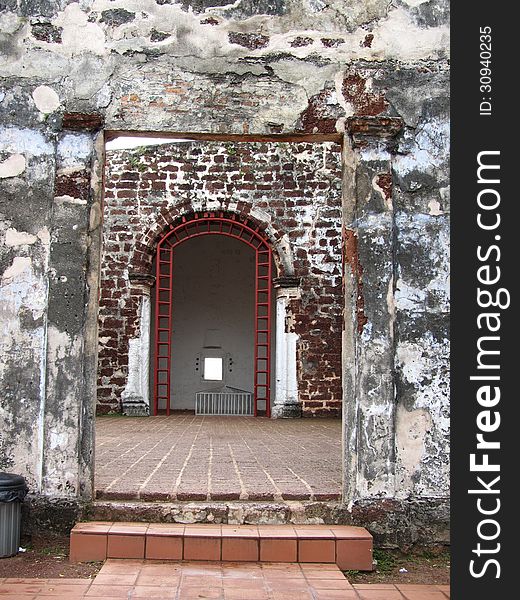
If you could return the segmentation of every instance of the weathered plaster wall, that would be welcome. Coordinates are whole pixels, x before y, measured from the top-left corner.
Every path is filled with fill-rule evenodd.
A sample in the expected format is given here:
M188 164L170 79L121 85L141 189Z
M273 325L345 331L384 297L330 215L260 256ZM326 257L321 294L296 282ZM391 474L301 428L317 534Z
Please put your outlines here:
M448 0L258 0L182 0L59 0L5 0L0 3L0 217L2 224L0 262L2 321L0 427L0 467L26 474L33 489L57 498L88 498L90 492L93 384L95 369L97 274L99 255L99 172L93 140L103 121L111 129L238 134L342 133L347 128L343 160L345 277L344 390L355 401L345 406L345 492L353 517L384 537L404 529L408 540L443 537L448 487L447 452L447 249L448 189L447 176ZM370 124L361 132L349 117L400 117L405 127L389 147L389 135Z
M88 361L84 338L88 293L86 282L89 238L89 213L94 200L89 195L94 149L94 136L79 132L5 127L0 138L1 153L5 156L3 177L2 212L3 229L1 304L2 308L1 373L3 395L0 410L2 417L0 453L0 468L23 473L32 489L58 495L76 495L89 489L89 483L78 470L79 461L89 472L91 460L91 442L83 440L83 419L90 413L85 401L85 365ZM14 163L13 157L22 156L24 160Z
M355 199L344 206L347 310L344 350L345 368L345 399L352 395L356 401L344 403L346 430L345 456L346 472L356 472L356 477L345 481L355 520L367 524L376 535L385 535L386 542L412 543L427 534L433 538L444 539L448 512L445 499L449 497L449 294L448 153L447 109L444 97L430 99L438 112L431 125L424 117L415 129L405 124L397 148L379 136L351 138L346 145L345 154L352 153L351 159L346 159L344 181L346 195Z
M48 281L46 276L49 266L50 242L50 197L52 193L52 180L55 169L55 144L42 132L23 130L16 137L3 127L0 139L2 190L1 198L2 242L0 253L1 272L0 311L2 316L0 376L2 388L2 399L0 403L0 469L9 471L21 467L33 485L41 483L42 439L42 400L45 390L46 317L48 299Z

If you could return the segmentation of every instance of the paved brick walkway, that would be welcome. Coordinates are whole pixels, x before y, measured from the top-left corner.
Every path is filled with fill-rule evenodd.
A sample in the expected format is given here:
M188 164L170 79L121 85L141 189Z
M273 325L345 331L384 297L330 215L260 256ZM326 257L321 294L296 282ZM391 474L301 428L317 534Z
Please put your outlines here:
M74 579L62 580L14 579L0 579L0 600L70 600L100 598L105 600L138 599L187 600L204 599L227 600L447 600L450 596L448 586L402 585L351 585L335 565L310 563L306 564L284 563L230 563L190 562L164 563L147 561L113 560L107 561L94 580Z
M97 498L128 500L159 500L166 501L189 500L332 500L340 498L341 486L341 421L333 419L275 419L244 417L207 417L180 413L175 415L137 418L113 417L99 417L96 422L96 461L95 484Z

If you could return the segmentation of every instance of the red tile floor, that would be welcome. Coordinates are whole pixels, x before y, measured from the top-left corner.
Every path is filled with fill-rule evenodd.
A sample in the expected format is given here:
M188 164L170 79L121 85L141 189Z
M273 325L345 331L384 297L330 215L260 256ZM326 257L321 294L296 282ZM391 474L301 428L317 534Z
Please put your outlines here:
M370 584L351 585L336 565L329 564L198 562L169 562L108 559L94 580L70 579L66 580L10 579L0 580L0 600L69 600L102 598L103 600L140 599L186 600L205 599L234 600L445 600L450 597L449 586Z
M261 417L212 417L181 413L168 416L144 417L101 417L96 420L96 450L95 485L97 498L111 500L201 501L210 500L334 500L341 498L341 419L269 419Z

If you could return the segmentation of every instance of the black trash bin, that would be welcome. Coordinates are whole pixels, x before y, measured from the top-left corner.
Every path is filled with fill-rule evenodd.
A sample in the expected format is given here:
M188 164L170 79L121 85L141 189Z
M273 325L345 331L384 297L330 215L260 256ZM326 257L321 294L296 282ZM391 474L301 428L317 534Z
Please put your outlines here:
M20 541L21 509L21 503L27 494L28 490L25 480L22 476L3 472L0 472L0 558L13 556L18 553Z

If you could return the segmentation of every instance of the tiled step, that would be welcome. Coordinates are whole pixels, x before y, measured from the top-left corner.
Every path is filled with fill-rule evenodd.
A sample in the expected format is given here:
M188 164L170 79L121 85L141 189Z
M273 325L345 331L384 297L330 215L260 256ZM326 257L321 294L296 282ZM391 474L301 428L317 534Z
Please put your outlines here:
M75 562L102 560L109 558L205 561L229 561L307 563L336 563L341 570L372 570L372 536L365 528L341 525L230 525L142 523L86 522L76 524L71 532L70 561Z

